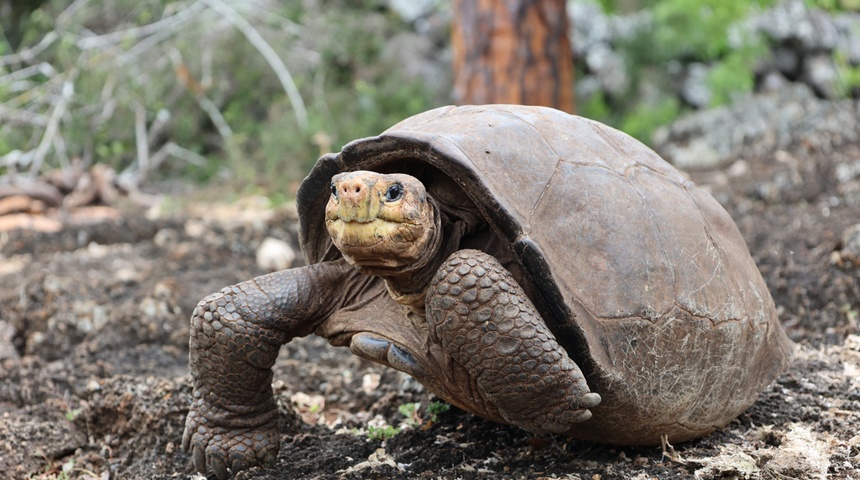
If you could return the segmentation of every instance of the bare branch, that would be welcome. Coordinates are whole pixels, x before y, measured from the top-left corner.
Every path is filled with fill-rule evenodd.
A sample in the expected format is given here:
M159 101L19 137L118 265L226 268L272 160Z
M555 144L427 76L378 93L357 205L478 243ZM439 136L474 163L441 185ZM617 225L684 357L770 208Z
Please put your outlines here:
M47 125L48 118L41 114L19 109L6 108L0 103L0 123L12 123L29 125L43 127Z
M94 48L105 48L130 39L135 39L151 35L165 30L169 30L176 27L181 23L191 18L201 10L203 6L198 2L196 2L189 7L184 9L180 9L176 14L163 18L155 22L138 27L117 31L102 35L88 37L78 40L77 46L83 50Z
M9 74L0 77L0 83L12 83L36 75L41 74L47 77L52 77L57 73L53 66L46 62L42 62L15 71Z
M233 132L218 108L202 91L194 88L186 82L185 87L192 93L203 111L207 113L221 136L226 139L232 136ZM175 48L170 51L168 56L173 64L175 70L179 71L183 64L180 52Z
M226 139L232 136L232 130L223 116L215 104L209 98L204 95L198 95L196 98L200 106L209 116L221 136Z
M183 160L198 167L202 167L206 163L207 159L204 157L190 150L173 143L168 143L165 147L170 155Z
M57 25L61 25L67 22L71 16L87 3L90 0L75 0L57 17Z
M198 167L204 166L208 159L192 151L182 147L172 142L168 142L149 157L149 162L151 170L157 170L164 161L169 157L180 159ZM119 174L117 183L128 190L130 185L138 185L145 175L138 169L133 166L131 166Z
M64 78L64 74L57 74L50 77L43 83L37 85L28 90L23 92L17 96L9 99L5 102L5 106L9 108L16 108L28 103L32 104L53 105L58 100L54 92L59 87L57 84Z
M229 5L220 0L202 0L214 10L222 15L234 25L264 57L276 74L290 101L294 108L297 122L302 130L307 130L307 110L290 73L277 53L252 25Z
M149 151L147 139L146 124L146 110L144 106L139 103L135 103L135 135L138 165L144 179L149 173L150 164L149 163Z
M147 138L147 142L148 146L152 146L158 137L169 124L171 117L170 112L166 109L163 108L158 111L154 120L150 126ZM153 169L156 167L150 165Z
M181 19L183 20L167 26L155 32L147 38L138 42L126 52L119 56L118 61L121 63L129 63L148 50L169 39L175 32L181 24L186 18ZM199 3L196 3L187 10L202 10L203 6ZM179 14L173 15L178 16Z
M74 81L77 75L77 70L72 70L63 84L60 98L51 114L41 140L33 155L30 171L31 176L38 174L44 159L48 151L59 128L60 121L65 112L68 103L71 99L74 93Z
M29 164L32 160L33 154L33 150L23 151L16 149L0 157L0 165L9 169L14 176L18 166ZM0 177L1 180L5 177Z
M47 48L58 38L58 34L54 30L46 34L35 46L24 49L14 54L7 55L0 57L0 67L12 64L29 62L30 61Z
M64 139L62 135L55 135L53 142L53 146L60 164L60 167L63 169L67 168L70 164Z

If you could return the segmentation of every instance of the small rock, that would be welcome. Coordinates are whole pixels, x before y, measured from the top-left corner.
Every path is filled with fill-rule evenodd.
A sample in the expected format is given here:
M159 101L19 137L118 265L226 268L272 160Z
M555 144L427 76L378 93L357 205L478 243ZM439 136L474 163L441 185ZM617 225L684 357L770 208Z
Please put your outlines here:
M192 238L198 238L204 235L207 231L207 227L201 222L197 220L190 220L185 223L185 231L186 235Z
M797 52L791 49L783 47L778 47L773 50L772 54L774 65L781 74L791 77L793 77L799 74L801 59Z
M295 251L288 243L268 236L260 245L256 253L256 263L259 268L269 271L277 271L289 268L292 264L296 257Z
M351 473L360 471L369 468L378 467L382 465L386 465L394 468L402 472L403 467L395 462L394 458L387 453L384 448L378 448L369 456L367 460L350 467L343 472L346 473Z
M714 149L705 141L701 139L694 139L685 146L678 146L672 153L671 157L674 164L681 169L698 169L711 168L717 166L722 160L718 152Z
M681 95L683 99L697 109L707 107L711 101L711 90L709 84L709 75L711 70L707 65L697 62L690 64L687 68L686 76L681 87Z
M786 88L789 82L783 75L777 72L769 72L764 76L759 89L764 92L774 92Z
M0 360L10 359L16 359L20 357L13 343L13 339L15 334L15 330L10 324L5 321L0 320Z
M366 395L370 395L380 386L381 375L377 373L367 373L362 378L362 389Z
M310 395L303 392L297 392L289 398L304 422L310 424L318 424L322 416L322 412L325 407L325 398L321 395Z
M739 159L732 164L726 171L729 177L736 178L743 178L749 176L751 169L748 162L742 159Z
M790 425L790 431L781 434L781 442L779 446L771 451L760 452L758 460L763 478L796 478L823 479L827 477L827 473L830 466L830 458L833 442L824 434L815 433L806 426L798 424Z
M389 0L388 3L389 8L400 16L406 23L411 23L431 13L437 6L437 0Z
M852 264L856 266L860 266L860 224L855 224L844 231L841 238L841 247L838 251L834 252L833 259L837 265Z
M720 452L717 456L696 460L696 462L701 464L702 468L697 469L694 473L695 478L757 478L760 472L755 459L744 451L740 446L730 444L721 447Z
M171 228L162 228L155 235L153 240L156 246L161 248L165 248L178 242L179 238L179 233L175 229Z
M594 46L586 55L585 60L591 72L596 76L604 90L611 94L620 94L628 88L629 82L629 78L625 61L621 55L613 50L606 44L601 43Z
M819 94L827 98L835 98L840 94L842 82L835 63L830 54L820 54L807 58L804 64L804 77L807 83Z
M568 14L572 28L570 30L571 43L575 56L584 57L593 46L599 43L607 43L611 40L612 32L608 17L598 3L589 1L578 1L568 3Z

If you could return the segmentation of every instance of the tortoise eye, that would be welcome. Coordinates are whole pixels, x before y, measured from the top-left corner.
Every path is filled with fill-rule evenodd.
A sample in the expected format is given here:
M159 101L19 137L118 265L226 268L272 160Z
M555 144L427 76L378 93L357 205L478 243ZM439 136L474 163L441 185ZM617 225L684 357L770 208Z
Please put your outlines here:
M330 183L330 187L331 195L335 198L339 197L338 196L337 186L336 186L334 182L332 182Z
M395 184L390 185L385 193L385 197L386 201L391 202L401 199L403 196L404 190L401 184L397 183L393 183Z

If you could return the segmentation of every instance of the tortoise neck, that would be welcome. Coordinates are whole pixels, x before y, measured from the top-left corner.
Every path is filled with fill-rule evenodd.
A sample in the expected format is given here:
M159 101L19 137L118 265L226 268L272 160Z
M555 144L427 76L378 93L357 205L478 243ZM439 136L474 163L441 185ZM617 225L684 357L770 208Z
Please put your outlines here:
M428 201L432 209L432 220L435 226L430 232L430 237L425 248L420 257L408 265L392 269L382 267L372 268L361 268L364 273L378 276L384 279L389 292L397 302L423 312L424 295L437 270L450 253L456 248L457 241L452 242L445 238L445 233L443 217L436 201L428 195Z

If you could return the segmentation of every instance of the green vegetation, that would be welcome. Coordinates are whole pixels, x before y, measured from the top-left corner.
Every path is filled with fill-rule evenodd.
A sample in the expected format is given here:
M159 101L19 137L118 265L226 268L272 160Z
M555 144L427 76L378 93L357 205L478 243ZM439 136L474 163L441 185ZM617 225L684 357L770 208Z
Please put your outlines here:
M708 85L711 93L710 106L726 104L736 95L753 90L755 76L754 65L767 52L760 38L743 38L737 26L738 22L756 10L770 6L776 0L740 0L728 2L721 0L644 0L637 2L618 0L604 0L600 2L607 11L628 11L646 8L651 11L651 25L617 47L625 59L631 79L629 89L616 98L593 98L580 104L579 113L617 126L626 132L647 142L657 126L668 124L690 108L680 104L668 87L678 82L667 66L674 63L679 67L696 62L709 65Z
M852 11L856 12L860 11L860 0L806 0L806 4L811 7L833 12Z
M385 440L393 437L399 433L400 429L397 428L390 425L386 425L383 427L379 427L369 426L368 429L367 435L370 440Z
M36 0L30 3L14 1L10 16L0 19L0 176L17 172L33 175L75 163L106 163L133 179L173 178L230 183L230 190L258 191L277 201L289 200L300 180L320 154L338 150L347 141L376 134L410 115L449 102L446 82L428 82L414 74L410 77L390 49L409 27L380 0L299 0L253 3L231 0L97 1ZM750 14L775 4L777 0L597 0L607 12L628 13L648 9L650 25L614 47L623 57L630 78L626 90L611 95L600 93L579 100L578 113L614 125L647 142L654 130L692 109L677 98L679 73L693 63L706 64L710 106L723 105L754 87L756 66L767 54L766 40L742 33L739 23ZM837 55L843 96L860 95L860 67ZM811 7L832 11L860 11L860 0L806 0Z
M433 401L428 406L427 411L430 416L430 421L435 423L438 419L438 416L449 411L450 409L450 404L440 401Z
M399 428L387 424L381 427L373 426L368 426L367 433L367 437L372 440L384 440L394 436L404 429L415 429L421 427L426 428L438 420L438 416L449 411L450 405L444 402L438 401L434 401L429 404L426 410L422 415L421 402L407 403L402 404L398 407L398 411L404 418L403 422Z
M423 423L423 419L419 416L420 403L407 403L399 406L398 411L405 417L404 424L409 428L415 428L419 426Z
M0 154L11 166L0 165L0 176L13 170L33 174L79 161L85 164L101 162L139 178L183 177L188 179L229 181L242 188L290 196L298 182L322 152L337 151L347 141L377 133L405 117L441 104L445 94L430 92L423 81L400 74L401 68L385 55L386 42L408 26L380 7L380 1L323 0L256 3L215 0L77 2L46 0L34 10L14 13L20 20L0 22L0 55L17 52L0 58ZM7 155L15 149L22 153L14 158Z
M837 54L834 58L840 74L839 83L842 95L855 97L860 97L860 65L851 65L843 54Z
M672 90L678 88L678 73L686 66L696 63L708 65L707 84L710 94L709 107L729 104L738 95L752 91L755 85L755 68L768 54L767 40L745 32L741 25L744 19L758 11L774 6L777 0L598 0L605 12L626 13L647 9L651 17L650 26L615 47L624 58L630 77L630 84L627 90L610 98L598 94L579 102L579 113L616 126L647 143L656 129L673 121L679 116L690 111L693 107L680 103ZM860 66L851 65L837 54L835 60L839 69L843 96L856 96L860 87ZM807 0L808 6L834 12L860 10L860 0Z
M416 428L420 426L425 425L428 420L431 423L438 421L438 416L449 411L450 405L441 401L434 401L429 404L422 416L421 410L421 403L407 403L400 406L398 410L405 418L404 425L409 428Z
M73 408L75 409L70 409L66 411L65 416L69 421L73 421L79 416L83 409L81 408Z

